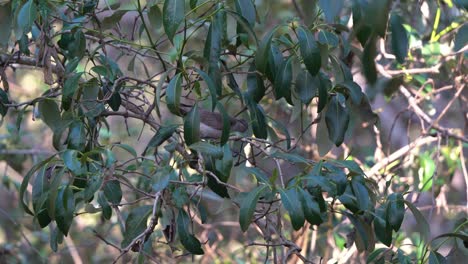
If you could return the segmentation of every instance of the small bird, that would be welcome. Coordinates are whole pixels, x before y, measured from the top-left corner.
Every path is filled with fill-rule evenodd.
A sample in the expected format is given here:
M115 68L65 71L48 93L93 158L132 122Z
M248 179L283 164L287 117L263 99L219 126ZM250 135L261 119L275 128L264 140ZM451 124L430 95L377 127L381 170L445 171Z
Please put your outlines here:
M222 116L221 113L209 111L201 108L199 109L200 119L200 137L204 139L220 139L222 134L223 124ZM230 131L240 132L244 132L248 129L248 124L246 120L229 117L230 121ZM186 115L191 110L193 106L182 104L180 106L180 110L183 115Z

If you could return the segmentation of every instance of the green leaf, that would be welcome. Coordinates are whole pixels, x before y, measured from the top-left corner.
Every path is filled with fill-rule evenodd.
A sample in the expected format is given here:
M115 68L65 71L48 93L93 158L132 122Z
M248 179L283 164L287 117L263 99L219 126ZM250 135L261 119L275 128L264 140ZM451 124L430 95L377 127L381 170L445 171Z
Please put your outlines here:
M376 264L385 263L385 252L389 251L388 250L387 248L379 248L375 250L370 254L369 254L366 260L366 264Z
M318 42L324 45L327 45L333 47L337 47L339 43L339 39L337 35L331 32L325 30L321 30L318 35Z
M287 210L290 216L292 225L294 230L298 230L304 226L305 218L301 205L299 198L298 188L292 188L287 190L279 189L281 200L285 209Z
M463 26L459 28L456 34L454 41L454 46L453 48L455 52L459 51L460 50L468 44L468 24L464 24Z
M340 0L319 0L319 5L321 9L322 9L325 16L326 22L331 23L335 21L335 19L339 14L343 7L344 1Z
M62 182L62 179L66 169L64 166L60 171L53 176L53 180L51 181L49 190L48 195L48 206L47 210L50 218L51 220L55 220L55 214L56 204L58 193L59 187ZM49 174L54 173L51 171L53 167L49 167Z
M75 73L70 77L66 78L63 88L63 96L66 97L72 97L77 89L78 87L79 81L81 77L82 73Z
M198 0L190 0L190 8L193 9L197 7Z
M269 117L268 117L272 127L278 130L283 133L283 134L286 138L286 148L289 149L291 148L291 137L287 127L281 123L281 122Z
M63 233L57 228L50 229L52 229L50 233L50 246L53 252L57 252L58 248L58 244L61 244L63 240Z
M364 95L359 85L353 81L348 80L347 82L341 83L337 85L336 89L340 91L344 90L350 97L353 103L353 104L358 105L361 103L362 98Z
M103 192L99 192L98 197L98 204L101 206L102 210L102 214L104 218L105 219L110 220L110 219L112 215L112 210Z
M353 193L357 200L357 204L359 208L361 211L365 211L369 208L370 200L369 192L364 184L364 180L363 176L359 175L352 178L351 182L351 186Z
M276 27L273 29L263 38L258 47L255 56L255 63L257 70L261 73L266 74L267 72L269 55L271 51L271 41L274 34L278 28L279 27Z
M318 76L319 83L318 88L318 97L319 95L317 111L319 113L324 109L327 104L328 100L328 92L331 87L331 81L325 74L321 73Z
M101 30L107 30L111 29L117 25L115 24L118 24L122 18L128 11L129 10L116 10L109 16L107 16L102 19L101 24Z
M286 160L293 163L302 163L306 165L311 165L312 162L309 160L298 154L292 153L287 153L278 151L269 155L272 157L281 159Z
M217 104L217 94L218 94L217 90L218 90L215 84L210 76L203 71L199 69L195 69L195 70L204 80L207 85L210 92L212 107L212 111L214 110Z
M401 264L410 264L412 263L412 259L410 257L405 255L403 251L399 248L397 251L397 255L398 263Z
M390 246L392 242L392 230L391 226L387 222L387 207L386 205L382 205L377 209L375 213L374 224L374 231L378 240L387 246L390 247Z
M357 232L357 234L362 241L363 243L364 249L368 249L370 245L370 239L367 234L364 224L360 219L345 211L343 213L351 222L354 226Z
M101 187L104 179L101 175L96 173L97 174L90 175L87 180L87 183L82 195L83 195L83 200L87 202L93 199L95 194Z
M69 131L67 140L69 149L74 149L79 151L83 151L85 147L86 141L86 132L85 127L83 122L77 120L77 121L72 122L69 127Z
M432 188L433 184L433 179L436 168L436 164L433 159L429 155L425 154L423 154L419 156L420 169L420 172L422 172L422 181L423 185L421 191L428 191Z
M22 6L17 16L15 35L18 37L28 33L30 31L33 24L37 17L37 11L38 9L34 2L34 0L29 0Z
M122 100L119 92L114 92L107 102L109 106L110 106L113 111L118 111L121 105Z
M251 98L245 98L248 102L247 107L248 105L250 120L251 125L252 123L252 128L254 135L258 138L266 139L268 135L267 127L264 110L263 109L260 105L253 102L252 102Z
M46 125L50 127L54 133L58 131L61 127L62 121L62 119L60 115L60 111L57 104L56 104L54 100L50 99L45 99L41 101L40 101L38 105L39 110L42 119Z
M119 204L122 198L122 192L120 184L121 183L117 180L111 180L106 182L102 189L107 200L111 203L115 205Z
M13 15L14 15L11 8L11 1L7 1L6 3L0 5L0 17L2 18L0 21L0 34L3 38L0 38L0 49L6 48L8 45L10 38L12 26L13 19ZM1 108L1 103L0 105L0 110Z
M223 151L220 147L216 146L204 141L200 141L193 144L189 145L189 148L198 152L200 152L204 154L209 155L214 158L221 158L223 155Z
M336 83L341 83L352 82L353 80L353 76L350 69L349 68L341 59L337 58L334 56L330 56L330 59L332 63L335 80Z
M223 35L223 20L224 12L220 9L213 17L210 25L207 38L205 42L204 56L208 61L208 74L215 85L216 95L221 95L222 89L221 74L219 66L219 62L221 54L221 43Z
M299 196L302 208L305 218L310 224L315 225L319 225L324 222L324 220L320 211L319 205L318 204L309 192L303 189L299 189Z
M194 236L190 234L188 229L191 225L190 220L187 214L183 209L179 209L179 211L177 219L177 228L180 240L185 249L187 249L190 253L198 255L200 255L204 254L200 241Z
M317 44L314 36L312 32L308 29L304 27L298 27L297 32L301 54L303 58L305 66L311 75L314 76L318 74L320 70L321 65L321 61L320 50Z
M83 170L82 165L78 157L79 152L75 150L68 149L61 153L60 152L60 157L61 157L66 167L74 173L79 175L82 171Z
M386 34L386 30L390 6L391 1L387 0L382 0L378 1L370 1L367 7L366 14L365 18L368 19L368 24L372 25L372 29L381 37L384 38Z
M153 29L159 29L162 25L162 18L163 16L161 11L158 5L156 4L155 4L151 6L148 11L148 17L151 25Z
M447 259L442 255L436 251L430 251L429 258L429 264L443 264L447 263Z
M8 111L8 107L4 105L9 103L9 101L8 96L6 92L2 89L0 89L0 114L3 118L7 113Z
M217 103L217 107L219 111L221 114L223 126L222 128L222 132L220 140L220 145L223 146L228 141L229 137L230 129L231 125L230 122L230 118L228 114L223 105L219 102Z
M183 186L179 186L181 187L178 187L171 193L172 199L176 208L181 208L189 202L189 197L185 187Z
M328 131L330 140L337 146L342 145L340 144L344 141L344 137L349 123L350 118L349 109L345 106L344 97L340 94L336 94L338 95L332 97L326 112L325 117Z
M259 75L256 71L255 65L256 64L252 63L249 68L249 72L247 75L247 87L248 91L246 95L252 98L252 100L258 103L265 95L266 88L260 74Z
M320 80L318 76L314 77L308 72L304 70L298 74L296 78L295 85L296 92L299 96L300 99L303 104L308 105L309 105L313 97L317 96L318 87L320 86Z
M61 186L59 189L55 204L56 204L55 211L55 220L58 228L66 237L71 226L75 209L75 202L73 192L69 185L66 186Z
M419 230L420 235L421 233L421 237L424 241L428 240L431 233L431 231L428 224L426 219L416 207L414 204L409 201L405 200L402 201L406 204L413 214L413 215L416 220L417 225Z
M190 111L184 118L184 138L187 145L190 145L200 140L200 115L198 110L198 106L196 103L193 108Z
M166 101L168 108L170 112L176 115L181 115L180 110L180 101L182 90L181 81L182 83L182 78L181 73L178 73L172 78L167 87L166 92Z
M292 81L292 67L291 60L292 62L292 57L288 58L290 59L284 60L278 68L275 76L274 85L275 99L279 100L280 99L284 97L288 103L292 104L291 97L291 92L290 88Z
M143 153L146 154L146 153L149 148L156 147L156 148L171 137L177 129L179 125L170 125L168 126L161 126L153 137L152 137Z
M377 72L376 68L375 61L374 61L377 54L376 45L376 38L375 36L371 36L364 48L364 50L362 56L362 64L364 76L365 76L367 80L370 84L374 84L377 80Z
M185 0L165 0L163 8L163 23L164 29L170 41L172 42L175 35L179 26L185 18Z
M405 211L404 205L404 201L405 201L401 193L393 193L389 195L387 203L387 222L395 232L399 231L402 222L403 222Z
M401 17L394 13L391 16L390 21L391 39L391 45L394 55L395 53L396 58L399 63L404 63L408 52L409 43L408 36L406 30L403 26L402 22Z
M241 229L244 233L248 228L252 220L253 215L259 198L262 193L267 187L267 185L260 185L255 188L249 192L245 198L242 201L240 205L239 217L239 221L241 228Z
M235 4L237 12L244 18L248 21L249 25L252 27L254 26L256 21L256 17L255 6L252 0L235 0Z
M131 242L147 228L147 221L152 212L152 205L145 205L133 209L128 216L125 222L125 231L123 235L123 239L121 243L121 247L124 248L130 245Z
M253 174L257 181L265 184L269 184L269 179L267 175L262 171L259 168L255 167L243 167L244 170L249 174Z

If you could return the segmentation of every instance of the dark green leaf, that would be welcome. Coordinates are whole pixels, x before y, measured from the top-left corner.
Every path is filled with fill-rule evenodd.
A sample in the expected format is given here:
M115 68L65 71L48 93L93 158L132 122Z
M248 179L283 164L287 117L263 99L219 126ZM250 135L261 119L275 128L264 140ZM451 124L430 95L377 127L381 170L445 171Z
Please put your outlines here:
M391 1L387 0L381 0L377 1L370 1L368 6L367 11L365 18L368 19L368 24L372 25L372 29L381 37L384 38L386 34L386 30L390 6Z
M341 83L352 82L353 80L353 76L350 69L349 68L343 61L339 59L334 56L330 56L331 61L332 63L335 80L336 83Z
M181 81L182 83L182 78L181 73L178 73L172 78L167 87L166 92L166 101L168 108L170 112L177 115L181 115L180 110L180 101L182 90ZM171 1L167 1L165 2L169 2Z
M116 10L109 16L107 16L102 19L101 24L101 30L107 30L111 29L116 26L117 22L118 24L122 18L128 11L129 10Z
M102 214L104 218L105 219L110 220L110 219L112 215L112 210L108 202L105 197L104 193L103 192L99 192L98 196L98 200L97 200L102 209Z
M0 17L2 18L0 21L0 34L3 38L0 38L0 49L5 48L6 48L9 42L11 33L13 19L13 15L14 15L11 9L11 1L6 2L0 5ZM0 107L1 109L1 105L0 103Z
M187 249L190 253L198 255L201 255L205 253L201 247L201 244L199 240L188 231L190 230L188 230L191 225L190 220L187 214L183 209L179 209L179 211L177 219L177 228L180 240L185 249Z
M42 120L55 132L59 130L61 127L62 119L60 115L60 111L57 104L56 104L54 100L50 99L45 99L41 101L40 101L38 105L39 111L41 115Z
M398 263L401 264L410 264L412 263L412 259L408 256L406 256L404 252L399 248L397 251L397 255Z
M260 75L261 74L256 73L256 71L255 64L252 63L249 68L249 72L247 75L247 87L248 91L247 95L251 97L253 101L257 102L258 103L264 97L266 89L263 81Z
M401 224L403 221L405 212L404 203L404 199L401 193L393 193L388 196L387 214L387 222L395 232L399 231Z
M50 233L50 246L53 252L57 252L58 248L58 244L61 244L63 239L63 233L57 228L51 228L52 230Z
M75 209L75 202L73 192L69 185L65 186L60 186L58 194L56 199L55 216L55 220L58 228L66 237L73 220L73 216Z
M282 52L279 47L279 45L274 42L272 42L270 46L270 51L268 55L268 60L266 76L273 83L274 83L276 78L276 75L280 70L281 65L284 63L284 60Z
M392 242L392 230L391 226L387 223L387 205L383 205L377 209L375 213L374 224L374 231L378 240L387 246L390 246Z
M73 96L78 87L78 84L82 73L75 73L70 77L68 77L65 81L63 88L63 96L65 97L69 97Z
M9 101L8 96L6 92L2 89L0 89L0 114L2 117L6 115L8 111L8 107L4 105L9 103Z
M83 192L83 199L86 201L88 201L93 198L95 193L101 188L103 180L104 180L102 176L99 174L92 174L87 180L87 184Z
M192 9L196 8L198 1L199 0L190 0L190 8Z
M376 264L385 263L385 258L384 260L385 254L386 251L387 253L388 249L386 248L380 248L375 250L370 254L368 256L366 262L366 264Z
M318 75L321 66L321 62L320 49L319 49L314 36L312 32L308 29L304 27L299 27L297 30L298 39L301 52L301 56L303 57L304 63L307 69L312 76Z
M223 35L223 18L224 12L220 9L213 17L210 25L207 38L205 44L204 52L204 56L208 61L208 74L215 85L216 95L221 95L222 90L221 75L219 65L219 61L221 54L221 43Z
M214 158L220 158L223 156L223 152L221 148L218 146L216 146L204 141L200 141L193 144L189 145L189 148L198 152L200 152L204 154L206 154Z
M164 29L170 41L172 42L175 35L179 26L185 18L185 0L165 0L163 8L163 21Z
M290 87L292 82L292 66L291 62L292 60L292 56L288 59L283 61L279 66L276 73L275 77L274 86L275 98L278 100L284 97L288 103L292 104L291 97L291 91Z
M270 122L271 120L272 127L282 132L286 139L286 148L289 149L291 148L291 137L287 127L281 123L281 122L269 117Z
M274 34L278 28L279 27L276 27L270 31L262 40L259 45L255 56L255 63L257 70L261 73L265 74L267 73L268 61L269 55L271 51L271 41Z
M170 138L177 129L178 125L171 125L167 126L161 126L156 133L151 139L143 153L145 154L148 149L154 147L158 148L157 147Z
M37 13L38 9L36 5L33 0L28 0L21 8L17 16L17 27L16 25L15 35L18 37L28 33L30 31L33 24L37 17Z
M338 84L337 87L338 90L343 90L339 88L343 88L350 97L353 103L353 104L358 105L360 104L363 96L364 95L359 85L353 81L346 81L346 82Z
M327 104L328 100L328 92L331 87L331 81L325 74L321 73L318 76L319 83L318 90L318 97L319 95L317 111L319 113L324 109Z
M220 140L220 144L223 145L228 141L229 137L230 129L231 125L230 122L230 118L228 114L223 105L219 102L217 103L217 107L219 111L221 114L223 126L222 128L222 132Z
M243 167L244 170L249 174L253 174L257 181L265 184L269 184L269 180L267 175L262 171L259 168L255 167Z
M360 239L362 239L364 249L368 249L370 245L370 239L367 234L363 221L349 213L345 211L342 213L351 221L355 228Z
M345 106L344 97L340 94L335 95L337 96L333 96L330 102L325 115L326 121L327 126L330 140L334 142L337 147L344 141L344 137L348 126L350 117L349 113L349 109Z
M265 114L262 107L258 104L257 104L253 102L247 104L249 111L250 121L252 125L252 129L255 136L259 138L266 139L268 135ZM251 98L245 98L249 100L246 101L251 101Z
M85 130L84 123L80 121L74 121L69 127L69 132L67 141L68 143L68 148L70 149L74 149L79 151L83 151L85 147L86 141L86 132Z
M395 54L396 58L399 63L404 63L408 52L409 42L407 33L405 29L402 24L401 17L394 13L390 17L390 28L392 36L391 38L391 42L393 53Z
M318 204L308 191L307 191L303 189L299 189L299 196L305 218L310 224L315 225L319 225L324 222L324 220L320 211L319 205Z
M375 62L374 60L377 54L376 45L376 37L372 36L368 41L364 48L364 50L362 56L362 64L364 76L365 76L367 80L370 84L374 84L376 82L377 78L377 72Z
M116 180L110 180L112 181L107 181L103 187L103 191L106 198L109 202L115 205L119 204L122 198L122 192L120 184L120 182Z
M133 209L128 216L125 222L125 231L123 235L123 239L121 243L121 247L124 248L128 246L133 240L135 238L143 232L147 227L147 218L151 215L152 211L152 205L145 205Z
M185 187L183 186L179 186L181 187L178 187L171 193L172 199L176 208L183 208L189 201L189 197Z
M217 104L217 98L218 90L215 84L209 75L207 74L203 71L199 69L195 69L198 74L203 78L207 85L210 92L212 107L212 111L214 110Z
M245 198L242 201L240 205L239 217L239 221L241 228L241 229L244 233L248 228L252 220L253 215L259 198L262 193L267 187L266 185L260 185L255 188L249 192Z
M119 92L114 92L107 102L113 111L118 111L121 105L122 100Z
M317 94L318 88L320 85L320 81L319 77L314 77L308 72L303 70L297 75L295 83L296 92L299 96L302 103L306 105L307 105L311 102L312 98L316 96Z
M298 190L299 189L293 188L285 190L283 189L279 189L281 200L285 209L287 210L290 216L292 225L294 229L294 230L298 230L304 226L305 219L303 209L302 211L301 204L299 199L299 195Z
M196 103L193 108L191 110L184 118L184 138L187 145L190 145L200 140L200 115L198 110L198 106Z
M341 11L343 7L344 1L340 0L319 0L319 5L320 7L323 11L327 22L330 23L334 22L336 17L339 16L340 12Z
M370 198L369 193L364 183L364 179L363 176L359 175L358 176L354 176L351 181L351 186L353 193L356 198L358 206L361 211L366 211L369 207L370 202Z

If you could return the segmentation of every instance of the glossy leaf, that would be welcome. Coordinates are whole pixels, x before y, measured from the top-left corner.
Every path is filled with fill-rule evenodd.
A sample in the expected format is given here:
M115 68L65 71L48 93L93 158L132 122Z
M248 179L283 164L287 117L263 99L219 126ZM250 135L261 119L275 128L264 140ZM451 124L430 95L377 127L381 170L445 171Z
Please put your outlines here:
M377 72L376 68L375 61L374 61L377 54L376 45L376 39L373 35L368 41L364 48L364 50L362 56L362 64L364 76L365 76L367 80L370 84L374 84L377 80Z
M408 52L409 42L408 36L406 30L403 26L401 17L395 13L391 15L390 21L391 39L391 45L394 55L395 53L396 58L399 63L404 63Z
M340 144L344 141L344 137L350 120L349 109L346 107L343 96L339 94L335 95L337 96L333 96L326 111L325 116L327 126L330 140L337 146L342 145Z
M254 103L248 103L249 112L250 120L252 127L253 132L255 136L259 138L266 139L268 135L268 132L266 128L267 126L266 121L265 114L262 107L258 104Z
M217 107L221 115L222 119L223 126L222 127L222 132L220 140L220 144L223 145L227 142L229 138L230 128L231 127L230 118L228 114L223 105L219 102L217 103Z
M317 44L314 36L310 30L304 27L298 27L297 32L301 54L303 58L305 66L311 75L314 76L318 74L321 66L321 60L320 51Z
M65 97L69 97L73 96L78 87L79 82L82 73L75 73L70 77L66 79L63 88L63 96Z
M254 101L258 103L265 95L265 93L266 89L263 81L260 75L261 74L256 73L256 71L255 64L251 64L249 68L249 72L247 75L247 87L248 91L247 96L250 96L253 100Z
M264 185L260 185L255 188L249 192L245 198L242 201L240 205L239 217L239 221L241 229L244 233L248 228L252 220L253 215L259 198L262 193L266 188L268 186Z
M104 219L110 220L110 219L112 215L112 210L103 192L99 192L97 202L98 200L98 203L101 207L102 213L102 217L103 215Z
M198 106L196 103L193 108L191 110L184 118L184 138L187 145L190 145L200 140L200 115L198 110Z
M262 40L259 45L256 52L255 59L255 63L257 70L261 73L266 74L267 72L269 54L271 50L271 41L273 36L277 29L277 27L276 27L268 33Z
M4 105L9 103L9 101L8 96L6 92L2 89L0 89L0 114L3 118L7 113L8 111L8 107Z
M179 26L183 21L185 17L185 0L165 0L163 8L163 23L164 29L170 41L172 42Z
M349 96L350 97L353 104L358 105L361 103L362 98L364 95L359 85L353 81L346 81L346 82L338 84L337 87L340 90L344 90Z
M125 231L123 235L123 239L121 243L121 247L124 248L128 246L133 240L135 238L143 232L147 227L147 221L152 212L152 205L142 205L144 206L137 207L132 210L126 219L125 224Z
M235 6L237 11L242 17L246 19L252 28L255 24L256 19L255 6L252 0L235 0Z
M317 203L309 192L303 189L299 189L299 196L301 204L305 219L311 224L314 225L319 225L325 221L322 217L318 203Z
M369 193L364 183L364 179L363 176L356 176L352 178L351 182L351 186L353 193L356 198L358 206L361 211L366 211L369 207L370 202L370 198Z
M11 2L9 1L0 5L0 17L3 17L0 21L0 35L4 36L0 39L0 49L6 48L9 42L10 38L13 21L13 13L11 9ZM0 110L1 108L1 101L0 103Z
M319 83L318 90L318 97L319 95L317 111L319 114L324 109L328 102L328 92L331 87L331 82L325 74L320 73L318 76L318 85Z
M364 223L358 218L347 212L343 212L343 213L351 222L354 226L357 232L356 234L357 234L362 241L363 243L364 249L368 249L370 245L369 242L370 242L370 238L369 238L365 228L364 225L366 223Z
M394 231L399 231L401 224L403 221L405 212L404 203L404 199L401 193L393 193L389 195L387 204L387 221Z
M304 226L305 218L301 205L299 198L299 194L297 188L286 189L288 190L279 189L279 191L283 205L289 214L291 219L291 223L294 230L298 230Z
M319 5L322 10L323 10L325 17L325 18L328 23L332 23L339 14L342 9L344 2L345 1L339 0L319 0Z
M459 28L456 34L454 41L454 51L458 51L460 50L468 44L468 24L464 24L463 26Z
M207 85L210 92L211 100L212 105L211 106L212 111L214 110L218 101L217 98L218 93L218 89L210 76L203 71L199 69L195 69L195 70L203 79Z
M156 148L171 137L177 129L179 125L171 125L167 126L161 126L153 137L152 137L143 153L145 154L149 148L156 147Z
M381 0L377 1L370 1L368 6L366 10L366 15L369 22L373 29L380 37L384 38L386 34L386 30L390 6L391 1L387 0Z
M224 11L220 10L213 17L210 25L207 38L205 44L204 52L204 56L208 61L208 74L215 85L216 95L221 95L222 90L221 75L219 65L219 61L221 54L221 44L223 36L223 21Z
M180 240L185 249L187 249L190 253L198 255L204 254L200 241L193 235L191 234L190 233L188 229L191 225L189 218L187 214L183 209L179 209L179 211L177 219L177 228Z
M58 106L54 100L50 99L47 99L40 101L38 105L40 114L41 112L41 117L44 122L48 126L55 132L59 130L61 127L62 120Z
M333 47L337 47L339 43L339 39L337 35L329 31L323 30L321 30L318 35L318 42L324 45L327 45Z
M166 92L166 100L168 108L170 112L177 115L181 115L180 110L180 101L182 90L181 81L182 83L182 78L181 73L178 73L172 78L167 87Z

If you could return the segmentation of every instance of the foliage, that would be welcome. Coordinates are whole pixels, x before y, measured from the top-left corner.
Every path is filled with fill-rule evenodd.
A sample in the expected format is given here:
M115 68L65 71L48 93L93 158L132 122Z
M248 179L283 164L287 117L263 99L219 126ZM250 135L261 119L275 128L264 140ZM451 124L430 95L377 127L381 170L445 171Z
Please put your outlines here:
M458 151L463 159L463 147L468 141L465 135L442 125L443 112L435 119L420 108L435 106L431 101L419 106L424 98L438 92L430 74L444 72L455 94L446 104L447 110L457 98L466 104L466 97L460 97L466 81L464 59L466 51L466 5L461 1L439 1L424 4L435 14L433 32L424 32L410 14L419 4L403 1L296 1L280 4L292 13L285 19L266 20L269 3L247 0L221 1L150 0L116 1L15 1L1 2L0 13L10 18L0 20L1 73L0 108L3 124L16 123L10 130L20 132L23 118L41 119L52 134L47 147L53 148L52 154L36 157L19 187L19 202L27 217L49 233L50 249L56 251L77 232L77 225L87 217L97 216L99 222L92 225L95 240L117 251L112 257L116 261L138 251L138 261L171 261L190 254L213 258L230 245L220 237L226 236L242 245L257 248L254 258L312 261L319 258L331 259L330 251L304 250L308 243L300 244L301 232L320 232L340 244L341 233L347 233L346 251L354 245L358 252L365 252L369 263L429 261L436 263L446 261L433 242L447 236L467 243L465 220L452 232L432 238L429 223L410 197L416 192L433 192L438 187L435 175L441 151L432 149L418 157L415 179L421 174L421 184L402 184L403 175L391 166L423 140L428 144L446 137L449 152ZM379 133L383 125L370 102L382 93L389 99L398 92L407 98L410 110L421 119L420 135L408 143L408 150L399 156L378 157L364 162L349 149L361 126L376 132L376 153L384 153ZM9 70L29 66L42 70L43 86L41 93L26 99L14 91ZM120 139L110 140L104 135L120 118L142 121L126 127L128 133L137 126L135 137L151 134L146 143L126 144ZM406 210L411 212L420 228L419 235L411 234L415 248L406 251L401 239ZM203 137L205 121L203 113L219 113L220 138ZM237 221L233 229L245 233L231 235L215 226ZM245 132L233 129L233 122L246 119L249 127ZM465 165L445 159L452 173ZM227 207L231 213L217 217L216 207ZM273 3L269 16L282 14ZM182 110L185 104L195 105L187 114ZM447 44L454 47L448 54L441 51ZM313 151L309 151L312 140L316 141Z

